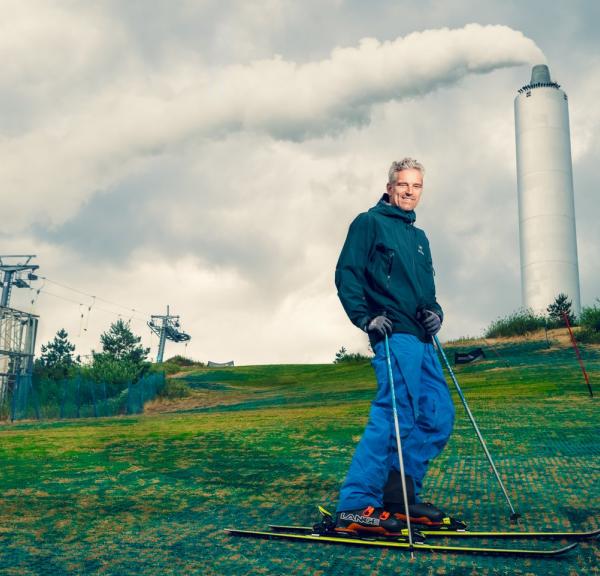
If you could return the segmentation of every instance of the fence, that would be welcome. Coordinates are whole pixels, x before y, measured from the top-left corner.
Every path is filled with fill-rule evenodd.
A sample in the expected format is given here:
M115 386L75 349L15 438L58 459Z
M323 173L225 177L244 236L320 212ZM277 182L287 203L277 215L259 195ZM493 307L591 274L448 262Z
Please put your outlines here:
M0 407L0 420L76 418L113 416L123 414L138 414L143 412L144 404L155 397L165 383L165 376L162 372L147 375L135 383L130 382L123 388L115 392L103 382L99 382L79 376L58 381L44 380L37 382L28 375L17 376L11 386L9 391Z

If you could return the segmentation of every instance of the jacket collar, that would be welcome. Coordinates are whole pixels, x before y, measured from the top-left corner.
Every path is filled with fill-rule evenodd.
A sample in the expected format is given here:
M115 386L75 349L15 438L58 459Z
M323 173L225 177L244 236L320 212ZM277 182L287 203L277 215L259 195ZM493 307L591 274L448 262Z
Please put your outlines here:
M409 224L413 224L416 219L416 215L413 210L409 211L402 210L400 207L392 206L389 202L389 195L385 192L378 203L368 211L375 212L387 217L398 218Z

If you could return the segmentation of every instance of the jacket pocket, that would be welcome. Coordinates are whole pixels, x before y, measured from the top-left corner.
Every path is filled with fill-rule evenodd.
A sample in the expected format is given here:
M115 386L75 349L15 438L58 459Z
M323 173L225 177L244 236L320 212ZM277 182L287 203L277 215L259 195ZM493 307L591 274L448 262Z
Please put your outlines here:
M378 243L375 248L373 259L374 270L373 271L379 282L387 288L389 288L391 281L391 277L394 265L395 251L381 243Z

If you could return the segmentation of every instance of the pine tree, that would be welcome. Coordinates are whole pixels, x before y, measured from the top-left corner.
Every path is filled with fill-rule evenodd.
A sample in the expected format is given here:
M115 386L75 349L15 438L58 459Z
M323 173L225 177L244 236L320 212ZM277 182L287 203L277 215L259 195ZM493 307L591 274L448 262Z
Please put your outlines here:
M343 362L347 355L347 351L345 347L343 345L338 352L337 351L335 355L334 364L336 364L342 362Z
M120 319L111 325L109 330L101 335L102 350L104 354L115 360L128 360L135 364L140 364L145 361L151 349L140 346L141 337L134 335L130 328L129 324Z
M79 357L75 358L72 356L76 346L70 342L65 328L59 330L53 340L46 345L41 345L41 354L39 362L40 366L47 371L48 375L53 379L58 379L66 377L70 370L74 367L79 364Z
M106 385L109 395L117 393L129 383L138 381L148 370L151 365L145 361L151 349L141 346L141 337L137 336L131 331L129 323L120 319L111 325L109 330L101 335L102 352L92 352L93 364L88 373L89 377Z
M554 302L547 307L548 316L550 320L560 326L564 326L566 325L564 317L566 315L570 324L574 324L575 320L575 316L573 315L571 307L572 303L568 298L567 294L561 293L555 298Z

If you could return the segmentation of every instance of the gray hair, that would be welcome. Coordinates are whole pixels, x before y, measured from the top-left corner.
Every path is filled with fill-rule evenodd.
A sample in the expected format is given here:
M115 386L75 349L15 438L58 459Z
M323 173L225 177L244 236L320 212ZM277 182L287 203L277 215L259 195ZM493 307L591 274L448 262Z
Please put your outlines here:
M388 182L394 185L395 181L395 177L396 173L406 169L415 169L420 171L422 176L424 176L425 172L424 166L416 160L410 157L406 157L401 160L393 162L389 170L388 177Z

